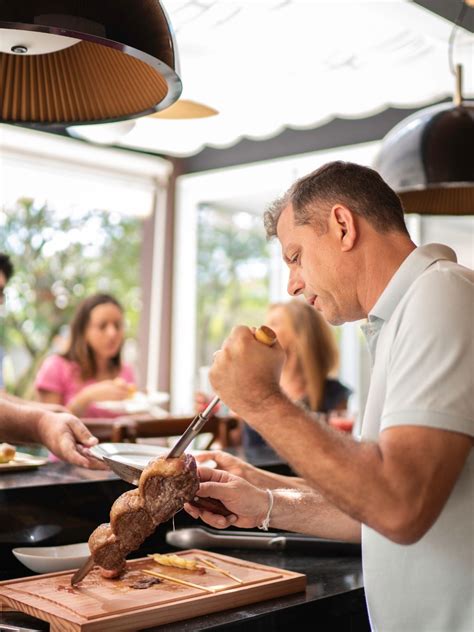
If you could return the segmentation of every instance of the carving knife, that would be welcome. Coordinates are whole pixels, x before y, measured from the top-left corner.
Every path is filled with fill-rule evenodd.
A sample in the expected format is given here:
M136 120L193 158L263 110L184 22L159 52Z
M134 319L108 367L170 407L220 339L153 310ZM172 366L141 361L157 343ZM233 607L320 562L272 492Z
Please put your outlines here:
M181 456L192 441L203 428L211 413L220 400L219 396L215 396L203 412L196 416L168 454L167 458L172 458ZM263 325L256 330L254 335L257 340L268 346L272 346L276 340L276 335L274 331L265 325Z

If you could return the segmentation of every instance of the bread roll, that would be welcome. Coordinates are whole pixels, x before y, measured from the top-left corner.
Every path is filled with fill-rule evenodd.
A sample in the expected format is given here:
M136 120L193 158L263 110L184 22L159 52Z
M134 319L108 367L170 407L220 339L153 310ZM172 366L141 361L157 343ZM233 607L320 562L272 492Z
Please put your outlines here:
M16 454L16 448L8 443L0 443L0 463L7 463L14 459Z

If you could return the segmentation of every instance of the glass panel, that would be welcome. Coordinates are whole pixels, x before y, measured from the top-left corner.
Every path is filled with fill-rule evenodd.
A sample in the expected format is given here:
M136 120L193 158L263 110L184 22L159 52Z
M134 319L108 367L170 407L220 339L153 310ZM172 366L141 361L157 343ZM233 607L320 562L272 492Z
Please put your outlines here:
M141 307L141 294L139 284L139 257L141 238L141 221L135 217L127 217L115 212L84 208L56 209L29 199L20 199L16 204L0 209L0 252L9 254L16 269L6 289L7 300L0 328L0 345L8 350L3 372L7 389L19 396L29 398L34 396L32 384L38 368L48 353L63 351L71 316L79 301L96 292L105 292L113 295L125 306L127 341L124 351L124 360L133 364L135 359L135 339Z
M262 217L246 212L229 212L216 206L200 205L198 212L198 238L196 367L208 366L212 360L212 356L235 325L244 324L258 326L264 319L269 299L269 273L270 267L269 250L262 227Z

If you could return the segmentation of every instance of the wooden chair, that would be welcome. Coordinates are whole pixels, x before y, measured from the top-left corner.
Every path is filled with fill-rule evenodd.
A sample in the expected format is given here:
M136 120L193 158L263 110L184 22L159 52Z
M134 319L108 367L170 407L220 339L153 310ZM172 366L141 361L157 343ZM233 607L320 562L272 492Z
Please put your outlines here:
M82 421L94 436L98 438L100 442L112 442L117 443L123 441L123 437L124 431L122 425L127 422L127 418L114 418L116 419L106 418L81 418Z
M158 419L147 416L128 418L122 418L114 422L114 435L117 442L137 442L141 439L148 439L181 436L194 418L189 416L170 416ZM230 433L239 423L237 418L212 416L207 422L199 435L210 435L205 444L198 446L202 449L207 449L216 442L223 448L230 446Z

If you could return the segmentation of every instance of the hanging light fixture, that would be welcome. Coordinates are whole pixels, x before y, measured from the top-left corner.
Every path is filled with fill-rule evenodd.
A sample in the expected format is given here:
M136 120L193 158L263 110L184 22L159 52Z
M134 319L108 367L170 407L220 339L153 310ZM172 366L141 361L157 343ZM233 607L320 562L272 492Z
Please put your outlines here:
M165 110L151 114L149 118L166 119L177 119L175 120L205 118L217 115L218 111L214 108L199 102L188 99L180 99L171 106Z
M145 116L169 107L179 98L182 88L178 72L178 56L169 20L159 0L34 0L0 0L0 122L52 126L65 126L90 123L104 123Z
M453 103L445 103L422 109L402 121L390 131L382 141L382 146L373 166L398 194L402 201L406 213L413 213L435 215L461 215L474 214L474 102L464 101L462 94L462 67L457 65L455 71L456 85Z

